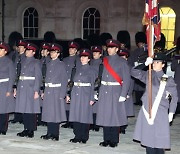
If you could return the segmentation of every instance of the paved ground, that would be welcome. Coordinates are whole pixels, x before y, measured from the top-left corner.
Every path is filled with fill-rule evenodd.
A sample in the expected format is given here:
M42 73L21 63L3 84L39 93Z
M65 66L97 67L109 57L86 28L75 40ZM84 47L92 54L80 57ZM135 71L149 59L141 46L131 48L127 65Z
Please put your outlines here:
M139 144L132 141L132 139L136 117L129 119L129 125L127 129L126 134L120 136L120 142L118 146L119 147L114 148L106 147L101 147L97 144L102 141L102 130L101 128L100 132L96 132L90 131L90 138L87 144L71 143L68 140L74 137L72 130L73 129L69 129L61 128L60 133L60 139L58 142L54 141L47 141L40 139L40 136L46 133L46 127L40 126L39 126L37 131L35 132L35 136L33 139L23 138L17 137L16 134L23 129L23 126L19 124L9 124L9 130L6 136L0 136L0 154L50 154L48 153L57 154L145 154L145 149L139 145ZM171 127L171 135L172 147L171 151L166 151L166 154L180 154L180 115L178 115L175 119L172 126ZM136 112L136 116L140 107L135 106Z

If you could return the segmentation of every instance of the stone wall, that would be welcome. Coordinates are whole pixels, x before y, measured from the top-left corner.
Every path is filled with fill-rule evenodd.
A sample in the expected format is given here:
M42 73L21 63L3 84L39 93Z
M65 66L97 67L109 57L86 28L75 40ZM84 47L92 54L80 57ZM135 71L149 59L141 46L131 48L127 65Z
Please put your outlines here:
M45 32L48 31L53 31L58 39L68 40L77 37L82 37L82 16L84 11L89 7L94 7L98 9L101 15L101 32L110 32L115 39L119 30L127 30L130 32L131 36L132 45L135 45L134 40L134 36L137 31L141 31L143 28L142 23L142 19L144 11L144 0L5 0L5 39L7 42L9 34L13 31L17 31L23 33L22 28L22 15L24 11L27 7L32 7L36 8L39 14L39 39L42 39ZM180 0L162 0L160 4L163 6L168 6L175 10L177 16L176 23L176 28L175 37L180 36L180 12L177 6L180 6ZM2 38L2 24L0 24L0 38ZM2 6L0 4L0 14ZM2 19L1 14L0 15L0 20ZM2 4L2 0L0 2Z

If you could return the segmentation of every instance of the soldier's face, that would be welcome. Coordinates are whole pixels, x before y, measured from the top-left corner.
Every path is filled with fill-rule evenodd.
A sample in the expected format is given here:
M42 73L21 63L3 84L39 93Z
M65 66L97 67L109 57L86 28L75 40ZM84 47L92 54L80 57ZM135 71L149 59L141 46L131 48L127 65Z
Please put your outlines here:
M53 60L57 59L60 54L58 51L51 51L50 54L51 59Z
M50 52L46 49L42 49L41 52L42 57L47 57L49 53Z
M107 50L109 55L111 56L116 54L118 50L118 48L116 47L108 47Z
M69 48L69 55L72 56L76 55L77 51L77 49L75 48Z
M157 72L162 70L165 65L165 64L162 63L162 61L153 61L153 70Z
M26 48L23 46L18 46L18 50L19 54L23 54L25 52Z
M6 55L7 51L5 49L1 49L0 47L0 57L2 57Z
M88 56L81 56L80 58L82 65L88 64L88 63L90 60Z
M95 59L99 59L101 57L101 53L99 52L93 52L93 58Z
M31 50L27 49L25 53L26 57L33 57L35 53L33 50Z

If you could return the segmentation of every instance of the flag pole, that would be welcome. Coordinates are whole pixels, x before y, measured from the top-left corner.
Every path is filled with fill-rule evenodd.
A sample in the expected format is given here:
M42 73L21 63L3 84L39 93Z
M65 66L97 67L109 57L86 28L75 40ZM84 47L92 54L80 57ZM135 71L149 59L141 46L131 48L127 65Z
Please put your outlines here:
M149 118L151 118L152 112L152 64L149 65L148 78L148 95L149 111ZM148 51L148 55L149 57L153 57L153 33L152 35L153 31L153 26L151 21L150 19L149 30L149 38Z

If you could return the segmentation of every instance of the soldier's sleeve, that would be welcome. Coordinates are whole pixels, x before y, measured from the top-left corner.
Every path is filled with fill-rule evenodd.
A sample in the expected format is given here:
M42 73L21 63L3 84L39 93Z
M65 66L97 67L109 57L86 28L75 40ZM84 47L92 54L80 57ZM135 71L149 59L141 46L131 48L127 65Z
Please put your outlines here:
M35 64L35 81L34 90L35 92L39 92L41 83L42 75L40 62L38 59Z
M171 77L169 77L168 82L168 92L169 92L171 96L171 100L170 105L169 112L174 113L175 113L177 105L178 99L177 88L173 78Z
M144 70L135 69L133 66L131 69L131 76L137 79L138 79L142 82L146 84L147 71L142 71Z
M91 75L92 73L91 78L91 97L90 95L91 101L94 101L94 85L96 77L96 72L92 67L92 71Z
M60 97L64 99L66 95L67 90L68 78L67 71L66 70L66 66L63 61L62 63L61 61L62 66L60 71L61 71L62 76L61 87L61 92Z
M12 61L10 59L9 66L9 79L8 92L12 92L15 79L15 69Z
M124 97L128 97L127 96L130 86L130 71L129 67L127 63L124 63L122 70L122 76L121 76L123 81L122 88L122 90L120 96Z
M130 86L128 91L128 95L131 95L133 91L134 87L134 81L131 77L130 82Z

